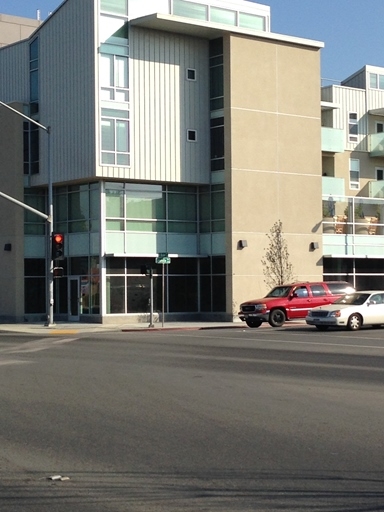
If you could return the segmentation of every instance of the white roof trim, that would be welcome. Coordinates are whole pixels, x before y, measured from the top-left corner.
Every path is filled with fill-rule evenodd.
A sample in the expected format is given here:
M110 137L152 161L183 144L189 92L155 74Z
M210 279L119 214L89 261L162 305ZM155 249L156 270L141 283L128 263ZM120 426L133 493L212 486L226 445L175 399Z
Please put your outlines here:
M211 39L216 38L225 33L233 33L261 38L276 41L311 47L319 49L324 47L324 43L319 41L284 35L263 31L246 29L236 26L222 24L170 15L158 14L158 13L130 20L130 25L157 30L178 33Z

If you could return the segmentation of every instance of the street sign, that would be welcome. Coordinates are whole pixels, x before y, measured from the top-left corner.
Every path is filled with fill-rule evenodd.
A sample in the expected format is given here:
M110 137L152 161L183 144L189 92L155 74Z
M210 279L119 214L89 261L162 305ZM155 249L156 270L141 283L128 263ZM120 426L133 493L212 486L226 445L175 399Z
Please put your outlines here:
M170 264L171 260L171 258L167 256L163 256L165 257L157 257L156 260L156 264Z

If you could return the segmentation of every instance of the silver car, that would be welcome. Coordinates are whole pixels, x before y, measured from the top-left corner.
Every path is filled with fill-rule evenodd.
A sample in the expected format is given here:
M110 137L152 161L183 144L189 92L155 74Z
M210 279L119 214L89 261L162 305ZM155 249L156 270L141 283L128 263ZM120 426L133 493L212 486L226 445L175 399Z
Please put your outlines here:
M380 325L384 324L384 291L376 290L369 290L348 294L336 300L333 304L314 308L310 310L305 320L308 325L313 325L320 330L325 330L331 327L344 327L353 331L359 330L364 325Z

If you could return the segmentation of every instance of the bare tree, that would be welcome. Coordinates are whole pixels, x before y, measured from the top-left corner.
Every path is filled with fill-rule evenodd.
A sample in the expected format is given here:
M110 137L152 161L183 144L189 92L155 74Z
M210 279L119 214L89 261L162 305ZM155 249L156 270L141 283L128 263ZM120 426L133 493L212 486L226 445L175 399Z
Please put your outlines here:
M289 256L287 243L283 236L282 227L282 222L280 221L275 222L267 236L269 240L269 245L267 249L265 249L265 256L261 261L263 268L263 273L265 278L264 282L270 287L272 287L289 282L293 279L293 269L292 265L289 261Z

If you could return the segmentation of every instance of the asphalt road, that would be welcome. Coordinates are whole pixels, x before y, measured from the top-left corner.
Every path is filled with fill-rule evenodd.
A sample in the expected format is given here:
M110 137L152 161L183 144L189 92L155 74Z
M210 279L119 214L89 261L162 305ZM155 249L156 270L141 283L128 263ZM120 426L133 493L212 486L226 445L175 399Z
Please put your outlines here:
M81 335L31 336L0 333L0 510L8 512L91 512L274 511L384 511L384 465L383 448L384 402L384 330L368 329L355 333L332 331L321 333L306 327L280 328L85 334Z

